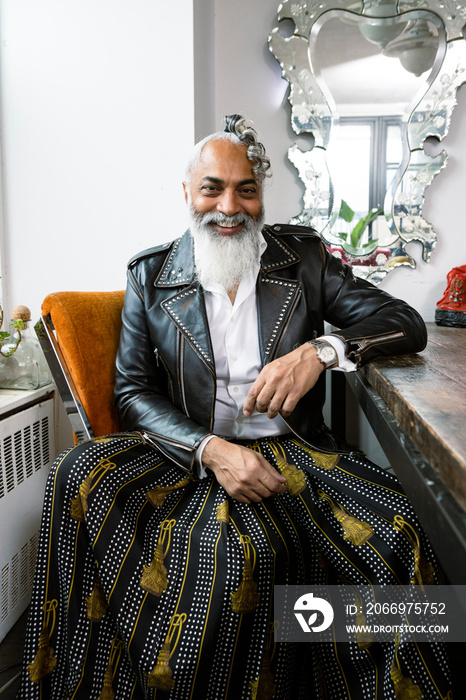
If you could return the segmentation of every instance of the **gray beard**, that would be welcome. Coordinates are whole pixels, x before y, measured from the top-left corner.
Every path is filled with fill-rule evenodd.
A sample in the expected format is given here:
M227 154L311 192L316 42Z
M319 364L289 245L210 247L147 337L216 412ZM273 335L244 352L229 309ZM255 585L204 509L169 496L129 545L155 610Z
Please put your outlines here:
M217 212L199 213L190 206L191 232L194 243L195 268L199 280L203 286L218 284L222 285L227 292L236 289L243 278L252 270L259 260L259 235L263 222L263 214L256 220L247 214L243 214L230 217ZM243 230L232 236L221 236L208 225L212 222L232 226L244 223Z

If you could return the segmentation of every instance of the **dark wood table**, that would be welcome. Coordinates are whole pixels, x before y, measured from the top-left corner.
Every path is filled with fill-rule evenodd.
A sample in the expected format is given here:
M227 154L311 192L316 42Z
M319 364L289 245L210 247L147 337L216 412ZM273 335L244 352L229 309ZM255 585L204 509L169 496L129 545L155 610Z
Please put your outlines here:
M441 327L428 323L429 341L426 350L417 355L377 360L358 372L344 375L364 411L391 465L412 503L433 545L450 583L466 584L466 329Z

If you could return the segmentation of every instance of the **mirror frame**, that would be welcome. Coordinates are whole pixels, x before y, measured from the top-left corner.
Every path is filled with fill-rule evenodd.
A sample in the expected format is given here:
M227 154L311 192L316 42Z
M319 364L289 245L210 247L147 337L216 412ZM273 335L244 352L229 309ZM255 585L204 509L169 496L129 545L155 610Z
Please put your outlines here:
M295 142L288 150L288 158L296 168L304 186L302 212L289 222L314 227L332 252L354 267L355 274L377 284L394 268L403 265L413 267L417 265L405 247L414 240L422 245L422 260L429 262L437 240L433 226L421 216L425 189L446 165L448 157L443 149L437 156L429 156L424 149L426 139L432 137L440 143L448 132L453 110L456 105L456 91L466 80L466 42L463 36L463 28L466 22L466 2L444 0L440 3L429 0L393 0L394 11L388 15L372 9L384 0L284 0L278 9L277 21L291 20L295 26L292 36L283 36L276 26L268 38L269 49L280 64L283 78L290 84L288 99L291 105L291 126L296 135L311 135L315 141L311 149L302 151ZM384 215L391 235L389 245L357 256L336 245L331 229L339 214L338 200L334 196L331 174L326 160L327 150L339 118L326 94L325 87L319 81L318 68L312 66L311 51L320 28L326 18L351 12L359 22L396 18L407 13L406 19L421 19L434 15L442 22L445 31L439 34L439 48L422 93L416 96L413 109L407 117L404 131L403 158L396 175L387 192L384 205ZM318 214L323 208L329 213L324 224Z

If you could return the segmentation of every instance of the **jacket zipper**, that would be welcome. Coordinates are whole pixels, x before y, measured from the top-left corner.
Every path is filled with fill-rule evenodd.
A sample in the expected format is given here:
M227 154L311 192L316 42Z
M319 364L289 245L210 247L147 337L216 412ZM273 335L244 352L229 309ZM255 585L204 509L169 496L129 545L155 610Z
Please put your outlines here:
M183 410L188 417L190 417L187 405L184 378L184 340L180 333L180 341L179 364L180 390L180 396Z
M154 354L157 367L159 367L161 362L166 374L167 378L168 385L169 395L170 400L174 403L174 397L173 382L169 372L166 364L159 352L157 348L154 349Z
M143 440L144 444L147 444L158 451L162 454L168 459L179 467L185 472L192 476L191 470L186 467L178 461L171 455L170 455L161 447L159 443L155 441L147 431L138 431L137 434L139 434ZM181 443L171 443L171 441L166 441L181 449L185 449L189 451L189 448L185 448Z
M356 354L370 347L387 341L405 337L405 333L403 331L393 332L393 333L380 336L377 336L373 338L365 338L361 340L355 341L357 344Z

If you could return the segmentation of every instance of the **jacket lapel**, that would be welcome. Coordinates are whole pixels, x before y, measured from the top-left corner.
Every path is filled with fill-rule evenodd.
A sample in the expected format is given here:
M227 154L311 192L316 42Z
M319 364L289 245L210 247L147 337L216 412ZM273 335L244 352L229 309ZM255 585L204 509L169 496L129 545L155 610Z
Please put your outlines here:
M276 272L299 262L300 257L281 239L272 235L267 227L263 232L268 246L261 259L261 269L259 273L257 284L257 296L259 331L262 360L264 364L270 361L274 356L281 338L294 309L301 294L301 284L295 280L280 276Z
M202 291L198 283L194 283L189 286L177 291L174 295L161 303L161 307L202 361L207 365L211 372L214 372L214 363L206 312Z
M195 278L193 247L191 235L187 232L175 242L154 283L156 287L173 288L173 295L168 297L161 303L161 307L202 361L214 373L214 362L206 311L202 289Z
M184 235L173 242L170 253L165 260L163 265L154 283L154 286L163 288L170 287L176 288L193 282L194 278L194 260L193 243L189 231L186 231Z

